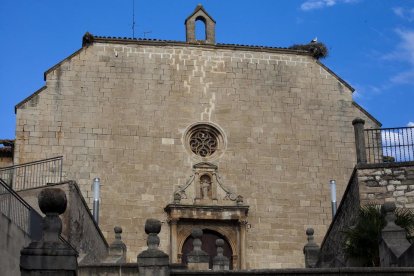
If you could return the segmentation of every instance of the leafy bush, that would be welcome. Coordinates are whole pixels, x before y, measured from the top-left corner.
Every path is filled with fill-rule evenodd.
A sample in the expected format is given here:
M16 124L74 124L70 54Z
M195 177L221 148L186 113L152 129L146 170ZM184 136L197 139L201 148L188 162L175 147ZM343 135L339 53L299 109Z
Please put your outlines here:
M385 214L381 212L381 205L369 204L360 207L357 222L355 226L351 227L344 231L345 237L343 248L346 256L351 259L356 259L361 265L370 267L375 266L379 266L379 243L381 231L386 225ZM395 223L407 231L407 238L411 243L413 240L412 233L414 233L414 213L408 209L396 209L395 213L396 219Z

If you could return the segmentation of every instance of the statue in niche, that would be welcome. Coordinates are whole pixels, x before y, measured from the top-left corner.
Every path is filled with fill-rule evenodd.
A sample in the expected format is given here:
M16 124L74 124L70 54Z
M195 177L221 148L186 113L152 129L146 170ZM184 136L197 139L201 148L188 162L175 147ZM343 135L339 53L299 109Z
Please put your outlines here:
M202 199L208 199L210 198L211 190L211 180L210 176L205 174L200 177L200 181L201 193Z

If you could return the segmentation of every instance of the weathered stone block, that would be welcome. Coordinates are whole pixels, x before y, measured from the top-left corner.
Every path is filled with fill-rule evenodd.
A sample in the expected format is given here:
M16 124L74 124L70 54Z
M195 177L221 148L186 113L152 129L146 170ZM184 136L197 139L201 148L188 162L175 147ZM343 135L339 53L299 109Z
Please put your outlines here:
M395 186L393 185L388 185L387 187L387 191L391 192L394 191L395 191Z

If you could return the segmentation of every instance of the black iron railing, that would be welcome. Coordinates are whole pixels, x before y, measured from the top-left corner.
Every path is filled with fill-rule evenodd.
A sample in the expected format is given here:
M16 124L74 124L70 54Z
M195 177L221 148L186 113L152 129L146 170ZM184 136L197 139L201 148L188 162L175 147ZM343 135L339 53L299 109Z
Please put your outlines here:
M62 181L62 174L63 156L52 158L21 164L8 167L0 168L0 179L1 179L16 191L30 188L34 188L44 186L48 183L58 183Z
M403 127L401 128L392 128L370 129L365 129L365 146L367 163L401 162L414 161L414 127Z
M0 212L32 238L36 240L41 238L41 225L42 217L28 204L12 189L5 182L0 179Z

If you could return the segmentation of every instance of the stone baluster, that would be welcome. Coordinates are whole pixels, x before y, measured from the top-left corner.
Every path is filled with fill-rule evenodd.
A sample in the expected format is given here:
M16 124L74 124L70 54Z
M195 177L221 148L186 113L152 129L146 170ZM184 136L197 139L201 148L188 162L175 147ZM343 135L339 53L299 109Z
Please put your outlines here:
M169 256L165 253L159 249L160 239L158 236L161 230L161 221L154 219L147 219L145 226L145 231L148 235L147 242L148 249L140 253L137 258L139 273L140 276L165 276L170 275L169 268Z
M115 240L110 244L109 249L108 255L104 261L102 262L105 263L126 263L126 256L127 248L123 241L122 240L121 236L122 232L122 228L118 226L117 226L115 227L114 228L115 236Z
M382 206L381 210L385 215L386 225L381 232L381 236L379 246L380 267L403 266L412 266L413 262L412 260L412 256L409 257L409 262L405 261L404 254L411 246L411 245L407 239L407 235L406 230L399 226L395 224L396 217L395 212L396 207L394 202L387 202Z
M357 159L357 163L367 163L366 149L365 145L365 141L364 126L365 122L363 119L359 118L355 118L352 122L353 126L354 126L355 140Z
M320 248L319 247L314 241L314 229L309 227L306 231L307 239L308 241L303 250L305 257L305 267L308 268L315 268L317 264L319 257Z
M68 276L76 275L77 271L77 253L72 247L65 243L59 238L62 231L62 222L59 216L65 212L67 205L67 201L65 192L57 188L46 188L40 192L38 199L38 203L41 211L46 215L43 219L43 231L42 238L38 241L33 241L26 247L21 250L20 267L22 276L35 275L45 275Z
M193 243L193 250L187 255L188 265L188 269L191 270L208 270L209 268L210 255L201 249L202 245L201 236L202 238L203 233L202 229L198 228L194 228L192 231Z
M213 259L213 270L229 270L229 259L225 256L223 254L224 250L223 248L224 244L224 240L222 239L217 239L216 242L217 250L217 254Z

